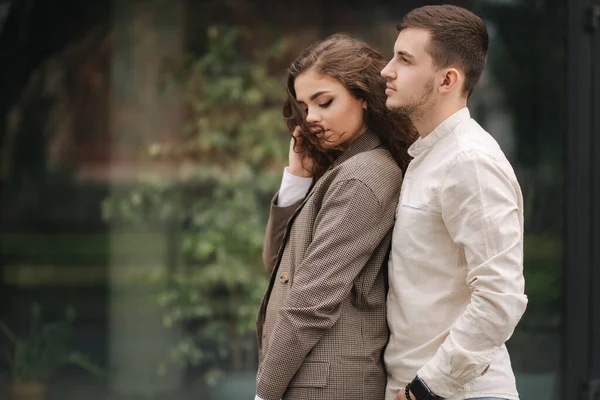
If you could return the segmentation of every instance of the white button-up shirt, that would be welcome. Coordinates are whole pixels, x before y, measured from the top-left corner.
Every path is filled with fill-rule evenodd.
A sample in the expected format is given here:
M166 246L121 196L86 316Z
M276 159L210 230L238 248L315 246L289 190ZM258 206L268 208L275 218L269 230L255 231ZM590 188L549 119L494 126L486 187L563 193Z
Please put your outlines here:
M449 399L488 397L518 399L515 380L505 342L512 334L526 307L527 298L524 294L523 261L523 202L520 188L512 168L496 141L471 118L466 107L448 118L426 137L418 139L408 150L414 158L405 173L393 236L389 268L388 323L392 334L385 353L385 363L389 374L386 400L392 400L397 393L418 374L437 395Z

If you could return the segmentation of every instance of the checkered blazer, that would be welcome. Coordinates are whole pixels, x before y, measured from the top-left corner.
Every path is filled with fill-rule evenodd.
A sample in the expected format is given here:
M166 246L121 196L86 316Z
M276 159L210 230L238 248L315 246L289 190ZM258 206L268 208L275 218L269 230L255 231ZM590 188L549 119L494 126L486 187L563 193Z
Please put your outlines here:
M368 130L338 158L332 167L313 186L303 201L287 207L278 207L272 204L262 258L271 275L269 285L258 313L257 324L260 363L256 381L258 396L265 400L335 399L344 400L384 400L386 376L382 355L389 336L386 318L387 259L402 180L401 170L375 134Z

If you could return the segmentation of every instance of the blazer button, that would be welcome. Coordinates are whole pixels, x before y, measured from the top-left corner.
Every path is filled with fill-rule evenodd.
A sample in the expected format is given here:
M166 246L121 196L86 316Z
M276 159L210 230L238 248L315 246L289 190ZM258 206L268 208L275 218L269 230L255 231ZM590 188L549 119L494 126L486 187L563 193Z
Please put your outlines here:
M284 284L287 284L289 281L289 273L287 272L283 272L280 276L280 282Z

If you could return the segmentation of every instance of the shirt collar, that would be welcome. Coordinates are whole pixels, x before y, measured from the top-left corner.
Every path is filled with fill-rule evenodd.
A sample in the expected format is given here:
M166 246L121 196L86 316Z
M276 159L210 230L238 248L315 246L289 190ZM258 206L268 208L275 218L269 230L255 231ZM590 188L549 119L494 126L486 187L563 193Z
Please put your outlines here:
M409 147L408 152L413 158L417 156L434 145L449 133L455 129L458 124L466 120L470 119L470 113L467 107L464 107L446 119L440 124L428 135L423 138L420 137Z

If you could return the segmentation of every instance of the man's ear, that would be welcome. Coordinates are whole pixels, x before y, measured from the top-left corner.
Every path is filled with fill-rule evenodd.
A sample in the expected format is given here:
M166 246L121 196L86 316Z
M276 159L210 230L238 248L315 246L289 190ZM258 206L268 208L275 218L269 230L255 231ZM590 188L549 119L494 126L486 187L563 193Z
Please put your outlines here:
M455 68L444 69L446 70L439 88L441 92L450 92L458 89L460 90L462 89L462 85L464 78L463 74Z

